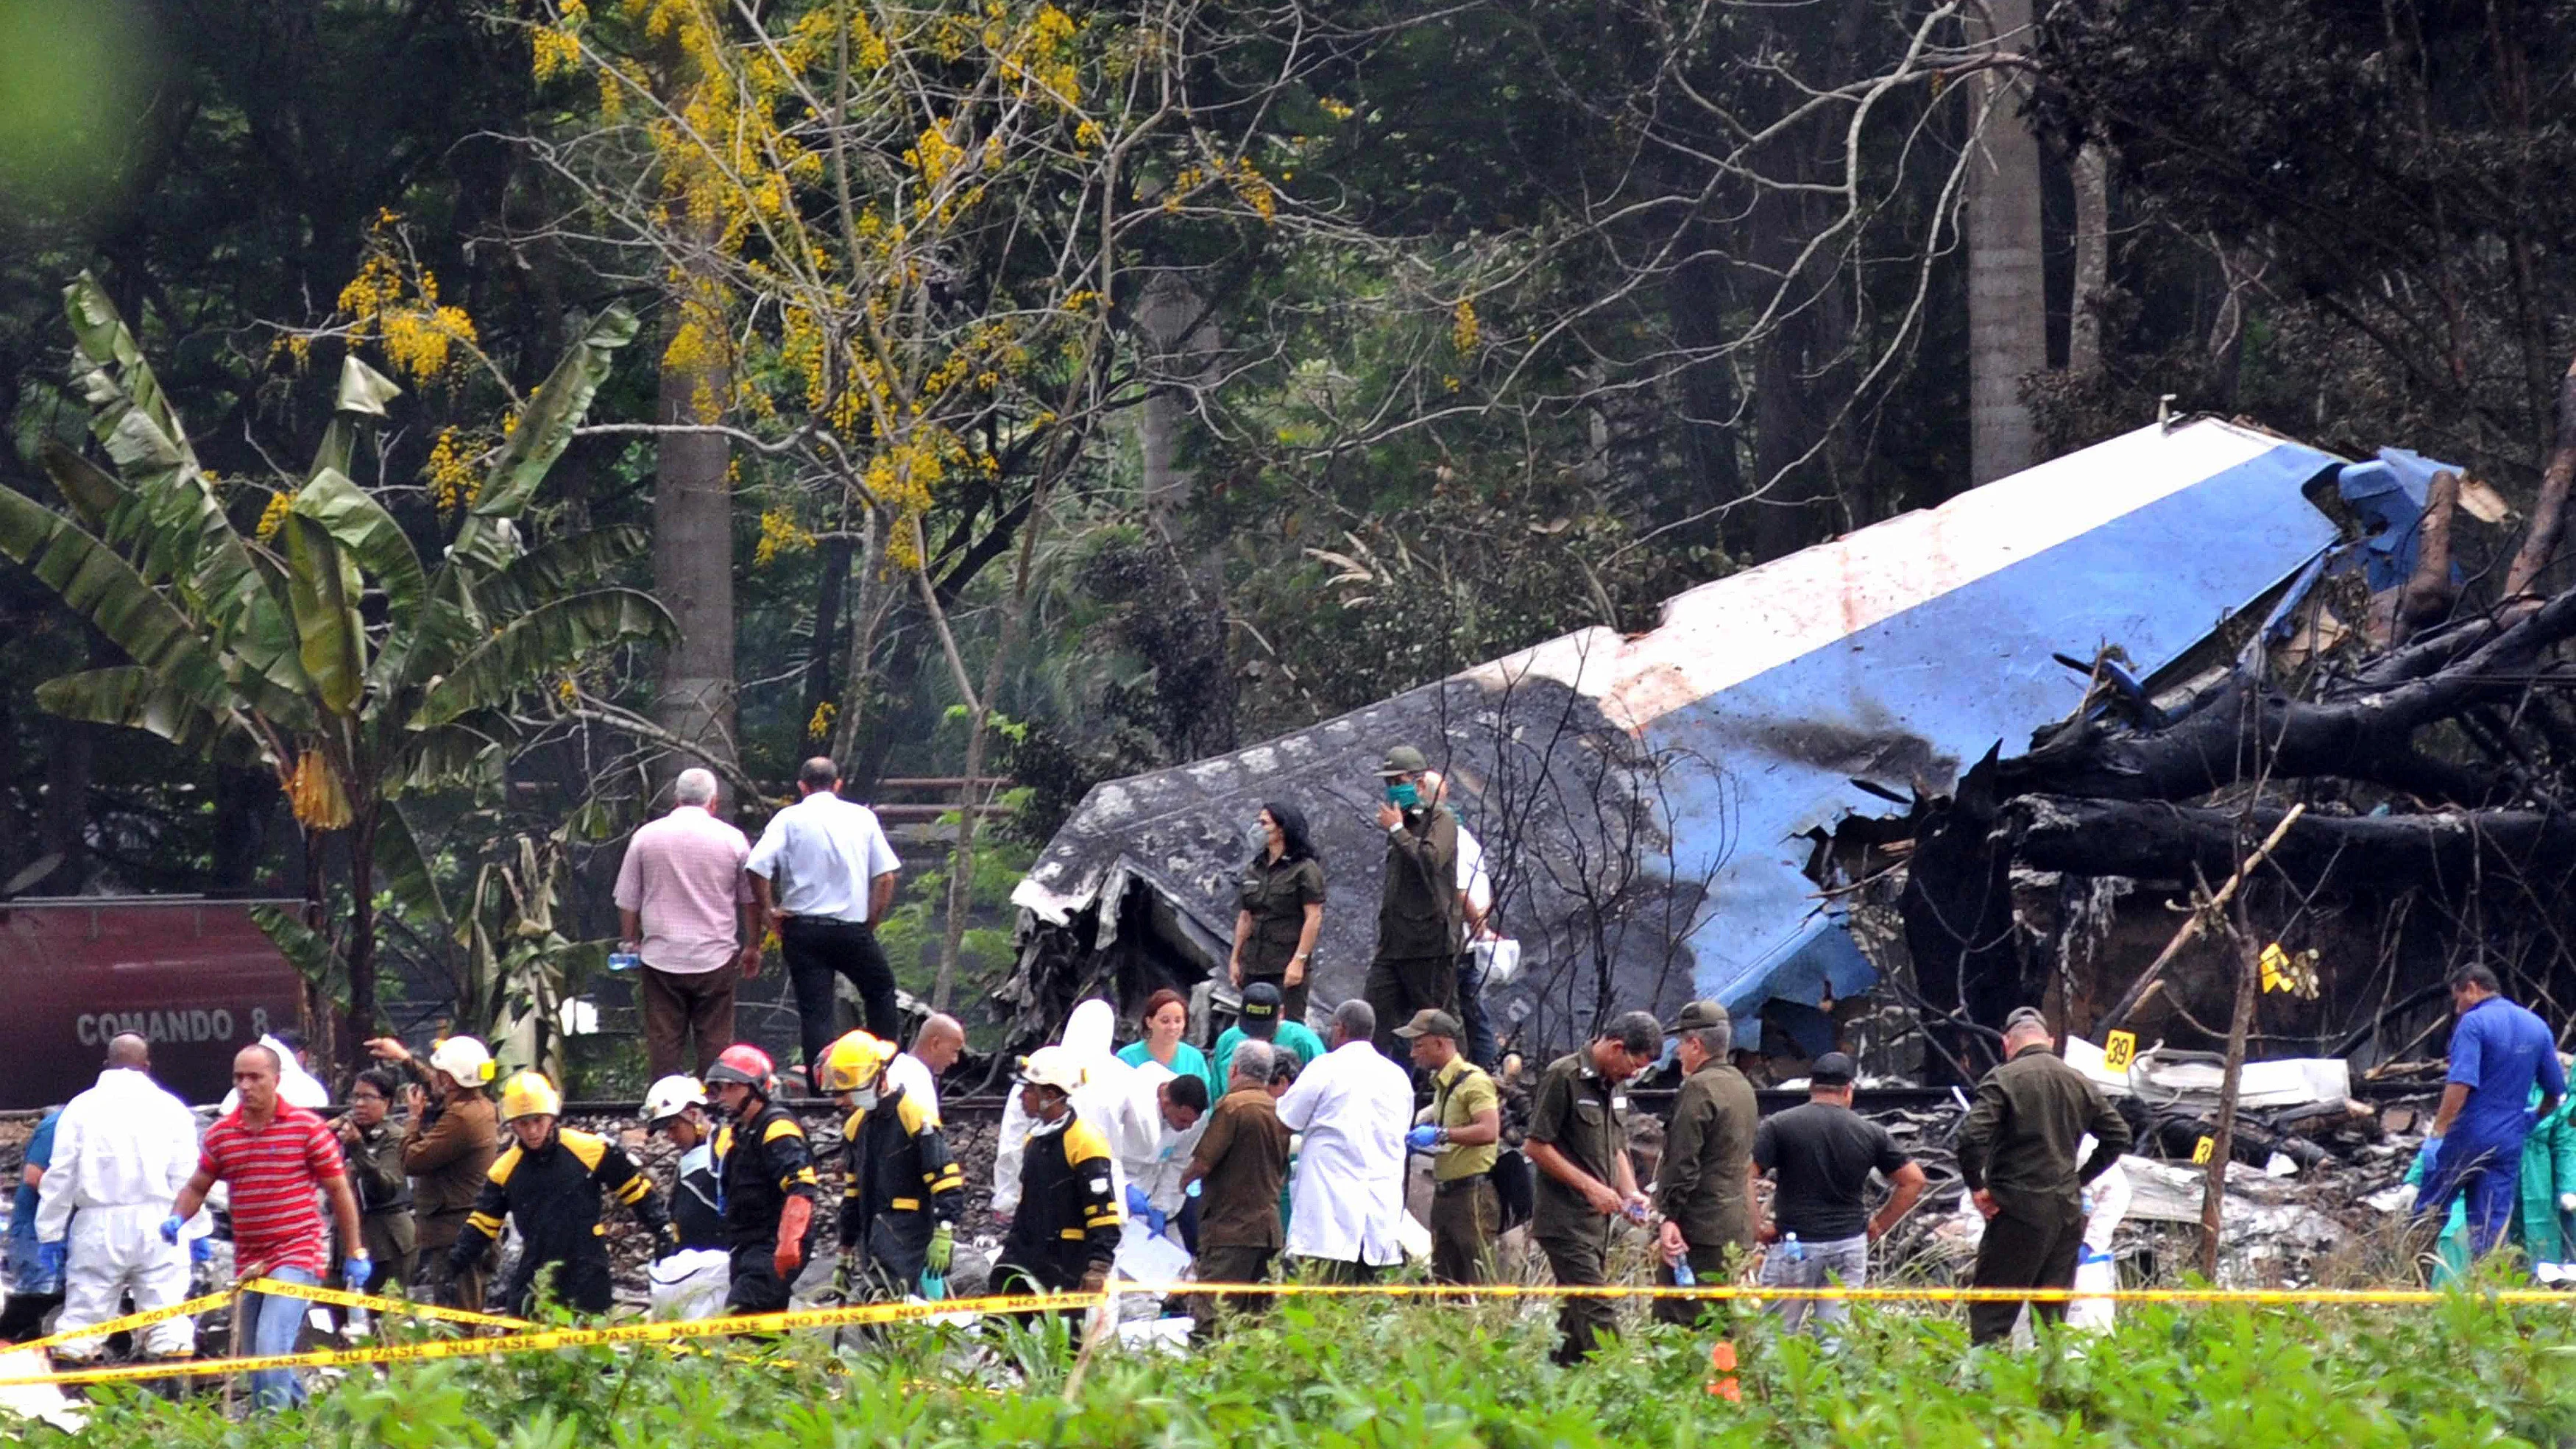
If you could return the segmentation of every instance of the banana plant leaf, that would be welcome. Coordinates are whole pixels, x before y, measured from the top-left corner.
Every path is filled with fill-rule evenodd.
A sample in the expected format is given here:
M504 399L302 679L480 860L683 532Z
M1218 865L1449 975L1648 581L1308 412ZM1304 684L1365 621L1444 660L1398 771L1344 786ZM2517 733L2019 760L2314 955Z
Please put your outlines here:
M521 513L569 442L595 395L610 374L615 352L634 338L638 325L634 315L621 305L613 305L599 315L531 397L489 473L451 549L451 558L486 569L501 568L516 552L508 531L493 525Z
M387 802L379 811L373 848L377 886L390 892L398 906L411 918L416 929L444 937L450 930L447 912L432 869L401 809Z
M407 732L384 777L384 790L389 797L465 784L498 783L504 752L517 736L507 717L496 711L479 711L428 729Z
M289 586L304 673L313 681L319 701L332 713L345 717L353 715L364 688L367 656L365 631L357 607L362 585L354 563L321 524L301 514L289 513L283 528L289 547Z
M223 661L204 643L195 624L144 581L131 565L68 519L12 489L0 488L0 551L23 564L72 611L87 620L137 664L153 672L176 697L213 712L229 709L232 702Z
M274 906L253 906L250 911L251 919L307 980L337 996L344 995L345 965L329 943L296 917Z
M543 604L515 620L460 659L455 668L431 686L408 726L417 731L445 724L473 710L501 707L515 693L547 682L548 677L599 650L627 641L674 642L678 627L657 599L634 589L603 589Z
M402 394L401 387L353 355L344 357L333 417L328 424L307 477L308 483L328 470L350 475L360 433L370 419L381 421L386 415L385 404Z
M130 665L90 670L52 679L36 688L38 705L61 718L148 731L192 752L208 755L222 762L246 767L260 764L264 747L233 709L211 710L171 689L152 670Z
M539 604L591 587L609 570L650 550L650 533L639 526L615 525L547 543L523 555L498 572L474 582L475 597L490 617L512 618Z
M78 515L84 527L94 532L106 529L118 509L130 495L122 481L55 439L47 438L40 448L40 463Z
M324 468L299 490L292 505L293 514L317 522L365 574L372 575L384 591L397 631L418 617L428 594L428 577L411 542L393 516L359 485L337 469Z

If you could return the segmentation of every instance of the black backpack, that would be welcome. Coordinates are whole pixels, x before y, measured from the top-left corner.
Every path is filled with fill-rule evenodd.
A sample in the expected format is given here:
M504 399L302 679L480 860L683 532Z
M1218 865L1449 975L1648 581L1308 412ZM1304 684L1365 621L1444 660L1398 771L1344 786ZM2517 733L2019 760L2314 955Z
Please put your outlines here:
M1533 1173L1529 1163L1520 1150L1506 1147L1501 1150L1488 1176L1495 1187L1500 1208L1500 1231L1505 1231L1528 1222L1533 1215L1535 1191Z

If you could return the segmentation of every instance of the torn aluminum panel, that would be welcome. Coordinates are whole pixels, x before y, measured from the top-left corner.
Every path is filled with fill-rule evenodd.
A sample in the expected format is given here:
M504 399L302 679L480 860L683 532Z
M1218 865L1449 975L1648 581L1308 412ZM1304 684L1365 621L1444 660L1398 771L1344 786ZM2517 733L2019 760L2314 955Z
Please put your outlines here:
M1118 951L1139 951L1162 974L1222 969L1249 827L1264 800L1284 799L1306 810L1330 879L1314 1000L1324 1004L1359 993L1371 949L1383 843L1373 822L1375 761L1389 744L1415 743L1453 778L1453 803L1490 854L1502 930L1522 941L1527 965L1494 1012L1539 1046L1573 1040L1599 1003L1670 1011L1694 995L1718 998L1737 1014L1739 1043L1758 1046L1761 1008L1772 998L1809 1007L1865 990L1876 974L1807 872L1815 831L1853 811L1882 809L1854 780L1897 792L1950 789L1963 764L2068 715L2086 682L2051 659L2118 646L2142 677L2184 658L2240 609L2272 610L2277 594L2337 540L2337 525L2305 496L2342 464L2334 456L2224 421L2149 427L1675 597L1642 637L1588 629L1234 754L1096 786L1013 894L1023 913L1023 975L1006 990L1032 1018L1070 993L1032 975L1071 967L1101 981ZM1178 928L1141 941L1130 918L1139 899L1166 905Z

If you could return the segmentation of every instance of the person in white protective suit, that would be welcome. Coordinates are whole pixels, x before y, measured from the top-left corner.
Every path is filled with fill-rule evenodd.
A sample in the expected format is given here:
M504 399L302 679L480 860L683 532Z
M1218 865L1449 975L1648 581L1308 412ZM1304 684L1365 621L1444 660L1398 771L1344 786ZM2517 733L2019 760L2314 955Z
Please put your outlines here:
M57 1125L52 1160L40 1184L37 1232L40 1243L65 1250L65 1298L56 1329L67 1333L121 1316L121 1297L130 1290L137 1312L169 1307L188 1297L192 1245L210 1226L202 1212L186 1226L181 1242L166 1242L160 1231L170 1203L197 1168L199 1148L198 1122L185 1104L150 1079L147 1040L126 1033L111 1040L98 1084L70 1100ZM182 1315L149 1327L143 1352L154 1358L188 1358L195 1350L193 1319ZM87 1361L100 1356L103 1339L74 1337L55 1352L64 1361Z
M2114 1236L2129 1206L2132 1188L2123 1168L2117 1162L2085 1189L2087 1213L2073 1286L2076 1293L2107 1294L2119 1286L2112 1250ZM2070 1300L2066 1322L2070 1328L2107 1333L2114 1325L2116 1304L2107 1297L2086 1296ZM2078 1150L2085 1155L2092 1150L2089 1134Z
M302 1067L298 1048L273 1034L260 1036L258 1044L272 1050L281 1064L278 1097L281 1102L317 1112L326 1111L333 1101L329 1088ZM217 1118L230 1115L240 1107L240 1093L230 1089L217 1110Z
M1135 1069L1117 1058L1112 1048L1116 1029L1116 1012L1108 1001L1093 999L1081 1002L1072 1010L1058 1044L1083 1068L1083 1084L1070 1094L1077 1118L1092 1123L1106 1122L1126 1099ZM1016 1091L1009 1097L997 1139L992 1215L1005 1228L1019 1205L1023 1151L1036 1124L1021 1107ZM1125 1180L1113 1154L1113 1186L1123 1204Z
M1125 1097L1100 1122L1122 1181L1121 1198L1126 1215L1125 1235L1158 1235L1189 1248L1182 1218L1188 1197L1182 1181L1205 1126L1209 1103L1201 1079L1177 1073L1150 1060L1133 1068Z

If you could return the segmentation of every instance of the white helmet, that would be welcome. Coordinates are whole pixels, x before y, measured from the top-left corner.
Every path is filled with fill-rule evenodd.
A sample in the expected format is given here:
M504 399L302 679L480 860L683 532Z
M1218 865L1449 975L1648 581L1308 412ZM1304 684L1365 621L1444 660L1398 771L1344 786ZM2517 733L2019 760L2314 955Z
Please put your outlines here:
M660 1079L652 1084L644 1101L642 1114L647 1123L655 1126L677 1117L690 1106L704 1107L708 1103L702 1084L696 1078L683 1074L674 1074Z
M478 1088L491 1082L497 1074L496 1066L488 1050L480 1040L470 1036L451 1036L435 1042L428 1058L429 1068L444 1073L460 1085L469 1088Z
M1081 1088L1086 1080L1086 1072L1081 1057L1061 1044L1042 1047L1019 1060L1018 1080L1023 1083L1057 1088L1069 1094Z

